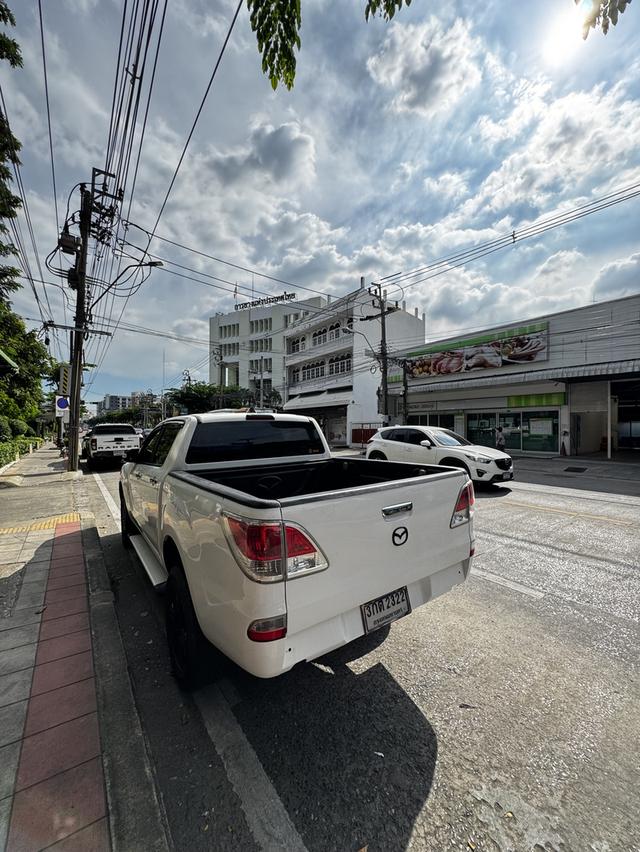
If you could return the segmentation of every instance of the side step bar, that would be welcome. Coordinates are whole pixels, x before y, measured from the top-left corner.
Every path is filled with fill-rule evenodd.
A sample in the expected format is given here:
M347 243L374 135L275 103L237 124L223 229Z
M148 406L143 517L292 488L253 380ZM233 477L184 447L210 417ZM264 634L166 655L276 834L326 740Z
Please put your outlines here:
M167 582L168 575L164 567L159 561L141 534L130 535L131 543L151 582L155 589L161 590Z

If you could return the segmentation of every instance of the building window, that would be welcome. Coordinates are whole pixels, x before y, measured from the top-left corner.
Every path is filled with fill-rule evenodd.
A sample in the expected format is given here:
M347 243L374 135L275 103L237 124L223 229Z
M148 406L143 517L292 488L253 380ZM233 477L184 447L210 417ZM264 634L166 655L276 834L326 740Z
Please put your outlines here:
M313 362L303 365L302 370L302 381L312 380L313 379L323 377L325 374L325 365L324 361L319 361L317 362Z
M335 323L329 326L328 340L334 340L340 338L340 323Z
M297 367L291 370L291 384L295 384L299 383L300 379L300 369Z
M325 344L327 341L327 328L323 328L313 332L312 337L312 346L319 346Z
M336 375L351 372L352 366L352 362L351 355L347 354L342 355L329 359L329 375Z
M306 350L306 340L303 336L299 338L296 338L289 341L289 353L295 353Z

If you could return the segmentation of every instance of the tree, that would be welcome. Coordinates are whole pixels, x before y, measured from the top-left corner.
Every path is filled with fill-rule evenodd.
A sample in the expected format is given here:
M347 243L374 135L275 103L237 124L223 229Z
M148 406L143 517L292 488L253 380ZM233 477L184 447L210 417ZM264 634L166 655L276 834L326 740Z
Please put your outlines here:
M16 255L16 248L8 238L9 230L5 220L14 220L21 205L21 199L11 191L11 166L20 164L18 153L21 147L19 142L12 134L5 115L0 108L0 258L4 259ZM9 294L19 289L20 285L16 279L20 273L15 266L0 262L0 301L8 303ZM0 35L0 60L6 60L12 68L21 67L22 59L17 42L3 32ZM0 24L7 26L15 26L15 18L4 1L0 0Z
M599 27L605 35L607 34L610 24L615 26L618 22L619 15L623 13L632 0L591 0L591 6L589 9L585 0L574 0L576 5L587 7L583 14L582 35L585 40L587 38L590 30Z
M222 387L202 382L192 382L179 389L173 388L165 392L165 399L169 405L182 411L186 409L186 413L201 413L221 408L237 408L255 404L255 396L250 390L234 386Z
M299 32L301 28L301 0L247 0L252 30L256 33L259 51L262 55L262 72L268 74L273 90L281 81L289 90L293 86L296 68L296 60L295 49L300 50L301 42ZM365 7L365 18L378 15L389 21L403 5L409 6L412 0L367 0Z
M4 371L0 376L0 410L4 416L32 421L38 416L43 398L42 387L42 377L51 369L48 351L38 339L35 332L27 332L24 321L10 309L6 301L0 300L0 338L3 350L18 365L18 369Z

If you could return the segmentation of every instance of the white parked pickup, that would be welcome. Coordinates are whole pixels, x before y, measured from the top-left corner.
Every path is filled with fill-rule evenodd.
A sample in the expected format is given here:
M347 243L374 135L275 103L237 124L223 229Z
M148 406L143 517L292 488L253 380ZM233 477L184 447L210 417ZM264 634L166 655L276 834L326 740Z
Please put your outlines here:
M120 487L123 542L134 547L154 586L165 589L167 632L174 674L185 687L212 677L210 643L249 672L261 677L273 677L394 621L467 579L473 554L473 487L465 471L426 465L371 461L361 458L333 457L315 420L297 415L223 412L172 418L159 425L122 467Z
M83 436L81 457L85 459L87 468L91 469L101 462L116 461L123 462L128 451L140 448L141 438L134 426L129 424L113 423L104 423L95 426Z

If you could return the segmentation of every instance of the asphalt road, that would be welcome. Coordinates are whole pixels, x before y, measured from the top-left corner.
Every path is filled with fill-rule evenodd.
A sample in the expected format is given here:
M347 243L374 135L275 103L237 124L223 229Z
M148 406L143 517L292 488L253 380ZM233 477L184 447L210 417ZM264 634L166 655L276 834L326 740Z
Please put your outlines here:
M480 850L524 852L629 852L640 849L640 629L640 498L616 493L614 480L597 479L595 492L557 473L555 485L522 482L478 492L476 517L477 554L471 579L463 586L382 631L270 682L253 679L230 664L221 681L194 696L182 694L171 678L163 633L162 600L150 590L141 567L120 545L116 523L94 476L86 479L117 601L117 611L138 707L175 849L306 849L312 852L331 850ZM102 484L117 503L117 472L100 472Z

